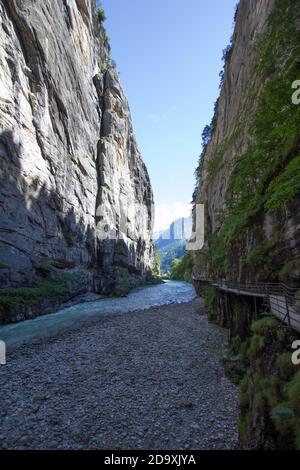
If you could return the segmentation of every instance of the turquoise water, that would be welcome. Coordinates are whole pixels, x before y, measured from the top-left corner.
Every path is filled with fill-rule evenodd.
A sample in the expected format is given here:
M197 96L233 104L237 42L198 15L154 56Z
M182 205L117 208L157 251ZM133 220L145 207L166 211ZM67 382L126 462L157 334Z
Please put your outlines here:
M112 314L147 309L152 307L175 303L182 303L191 301L197 296L192 285L187 283L174 281L167 281L165 283L149 287L138 289L130 293L128 297L114 298L108 298L95 301L78 304L55 313L39 317L33 320L29 320L14 324L0 326L0 340L5 341L8 351L12 350L20 346L52 337L62 332L70 331L97 319Z

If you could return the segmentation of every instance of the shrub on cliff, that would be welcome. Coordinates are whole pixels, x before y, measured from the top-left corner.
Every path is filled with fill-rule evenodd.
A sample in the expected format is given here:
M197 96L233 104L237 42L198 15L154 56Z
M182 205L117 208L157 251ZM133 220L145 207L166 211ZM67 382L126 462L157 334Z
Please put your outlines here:
M300 373L297 367L291 363L292 353L290 348L295 337L289 330L282 328L277 320L272 317L266 317L258 320L251 325L252 336L240 345L239 341L234 340L232 346L235 351L239 348L240 366L240 371L244 370L244 377L240 385L240 413L239 424L240 440L243 448L251 448L258 449L263 448L300 449L300 407L299 403L300 391Z
M109 58L103 63L99 63L99 72L102 76L103 75L109 71L112 70L116 69L116 62L110 58Z
M282 354L277 358L276 365L278 369L279 376L281 380L287 381L291 380L296 371L296 367L292 362L292 354L291 352L287 352ZM299 396L300 398L300 393Z
M106 20L106 18L105 13L103 8L101 7L99 7L97 11L98 18L101 24L102 23Z
M264 346L264 336L254 335L251 340L249 350L249 355L250 359L255 360L253 359L259 358L263 350Z
M275 329L279 326L278 320L274 317L272 316L268 316L264 318L263 318L252 323L251 327L251 331L256 335L264 335L267 331L271 331Z

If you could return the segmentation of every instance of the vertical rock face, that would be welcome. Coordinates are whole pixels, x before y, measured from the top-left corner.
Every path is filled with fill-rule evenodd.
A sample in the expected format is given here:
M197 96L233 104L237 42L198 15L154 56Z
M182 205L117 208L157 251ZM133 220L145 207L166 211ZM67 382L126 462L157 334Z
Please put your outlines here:
M110 65L109 50L105 32L97 16L95 0L65 0L37 2L33 0L0 0L0 7L0 186L0 287L17 287L39 283L41 275L55 278L59 269L68 269L69 274L80 272L81 285L86 289L108 294L118 292L126 277L126 290L150 270L152 261L152 212L153 196L147 171L137 147L133 133L129 108L116 72ZM115 233L115 240L104 240L103 225L107 225L106 232ZM134 220L136 203L140 205L138 220Z
M298 288L300 282L300 105L293 87L300 78L299 57L300 31L300 0L241 0L237 12L232 44L225 53L226 63L221 91L212 122L203 134L203 151L198 170L198 186L194 194L195 202L205 204L205 245L202 250L193 253L194 274L199 292L204 294L207 311L212 320L229 329L231 336L231 357L223 362L240 385L240 416L239 423L240 447L246 449L299 448L299 409L295 405L295 396L299 397L299 377L291 361L291 346L293 339L290 331L280 327L276 319L262 318L255 322L260 311L267 309L259 299L221 291L204 281L214 278L224 278L235 283L253 283L259 281L283 281Z
M97 204L96 216L98 245L97 252L98 269L97 284L97 291L107 293L112 292L121 293L127 290L129 285L144 274L152 264L153 249L152 245L153 197L147 169L141 158L133 132L128 103L121 87L115 70L111 70L106 73L104 82L102 114L101 137L98 147L98 159L97 163L99 186L96 200ZM107 240L107 228L110 234ZM97 76L96 81L102 80Z
M300 21L299 2L295 0L241 0L237 12L232 44L226 55L226 64L223 83L214 118L208 130L209 140L205 142L204 149L198 171L199 182L195 197L195 203L205 203L206 219L206 242L203 251L194 254L194 271L197 276L225 277L230 280L246 282L274 280L281 280L298 283L300 274L300 221L298 208L300 201L300 153L299 142L300 106L292 103L292 83L300 78L299 63Z

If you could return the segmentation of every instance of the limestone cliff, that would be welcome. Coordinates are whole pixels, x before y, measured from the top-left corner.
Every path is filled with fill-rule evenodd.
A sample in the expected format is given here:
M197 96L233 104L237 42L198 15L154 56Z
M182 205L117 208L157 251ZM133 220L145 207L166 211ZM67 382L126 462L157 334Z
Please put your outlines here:
M203 134L203 151L197 172L198 179L193 201L205 205L205 244L203 250L192 253L196 288L204 294L206 310L211 320L229 329L231 338L231 352L224 362L227 369L241 387L239 430L241 447L248 449L299 448L299 408L296 404L299 393L300 376L291 359L291 345L296 336L273 317L258 318L260 312L266 313L268 307L258 298L237 295L214 288L210 280L214 278L223 278L234 283L253 283L259 281L282 281L296 288L300 286L300 106L293 97L296 81L300 79L299 55L300 35L300 4L298 0L241 0L237 10L235 28L231 44L224 52L225 65L220 96L216 104L214 118Z
M292 103L292 84L300 78L299 58L300 28L299 2L295 0L241 0L236 13L236 22L232 42L225 55L226 63L220 97L216 104L215 115L204 136L204 149L198 170L198 188L195 194L195 203L205 203L206 219L205 235L206 241L204 249L194 255L194 271L196 276L221 277L234 281L246 282L280 280L298 284L300 276L300 214L298 209L300 201L300 106Z
M147 171L134 137L128 103L109 55L109 44L101 19L97 14L95 0L0 0L0 180L0 283L2 288L25 288L22 292L7 290L0 293L4 306L1 311L2 321L16 320L39 313L49 306L44 298L58 295L60 301L82 292L91 291L107 294L125 293L150 271L152 260L152 213L153 195ZM22 310L13 308L7 297L23 305Z

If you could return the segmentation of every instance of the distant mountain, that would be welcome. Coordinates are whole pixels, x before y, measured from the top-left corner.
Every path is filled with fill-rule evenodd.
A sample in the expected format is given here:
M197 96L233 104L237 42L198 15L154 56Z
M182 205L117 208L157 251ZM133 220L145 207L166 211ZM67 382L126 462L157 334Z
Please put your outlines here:
M185 252L187 240L189 240L191 236L192 230L192 215L187 218L182 218L178 219L171 224L168 229L159 232L155 234L155 245L156 249L160 252L161 258L161 272L165 273L169 271L173 260L182 258Z

